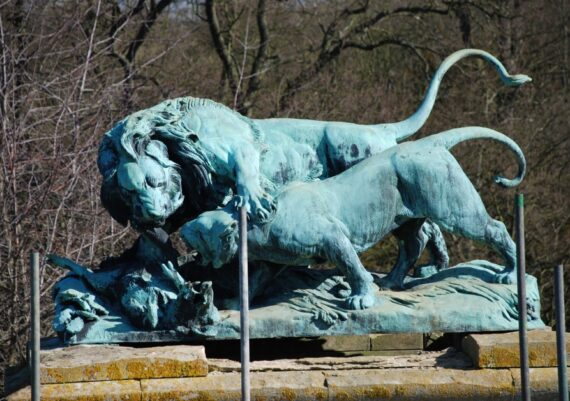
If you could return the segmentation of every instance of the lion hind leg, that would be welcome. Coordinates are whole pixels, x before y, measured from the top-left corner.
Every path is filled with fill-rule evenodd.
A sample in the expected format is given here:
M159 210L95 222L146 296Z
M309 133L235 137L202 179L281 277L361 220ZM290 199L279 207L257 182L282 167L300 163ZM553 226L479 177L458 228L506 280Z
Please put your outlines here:
M516 247L507 230L503 223L490 217L481 203L476 214L463 215L457 219L451 225L449 221L443 221L434 220L434 222L454 233L459 234L467 238L480 242L485 243L502 256L505 262L505 269L497 275L496 282L508 284L516 282Z
M403 289L404 285L404 279L409 270L413 267L426 247L431 238L422 227L424 223L424 219L415 219L405 223L393 232L399 243L399 252L396 264L387 276L380 280L380 287L387 289Z
M351 294L346 302L349 309L364 309L372 307L375 302L374 294L375 288L372 275L368 272L362 264L350 240L338 229L327 230L328 234L323 243L325 256L338 267L345 276L351 288Z
M438 225L427 219L421 227L423 233L427 236L428 240L426 246L430 254L430 264L435 265L438 271L449 267L449 257L447 247L442 233Z
M515 283L517 279L516 270L516 246L509 234L505 226L502 222L490 218L485 230L485 238L487 243L494 249L503 256L505 263L505 267L503 271L497 274L495 281L499 283L510 284Z

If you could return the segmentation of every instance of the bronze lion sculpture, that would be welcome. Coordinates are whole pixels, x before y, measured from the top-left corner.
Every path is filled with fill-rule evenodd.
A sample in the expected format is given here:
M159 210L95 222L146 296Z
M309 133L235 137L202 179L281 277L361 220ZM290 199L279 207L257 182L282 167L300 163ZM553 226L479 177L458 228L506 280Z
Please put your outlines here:
M129 220L138 230L160 227L171 233L200 213L223 205L233 196L237 196L238 203L246 206L253 221L267 222L275 211L273 199L285 184L295 181L310 181L334 176L361 161L403 141L418 131L428 118L435 101L440 82L447 70L459 60L466 57L479 57L491 63L497 70L504 83L511 86L518 86L530 80L526 75L509 75L501 63L491 55L481 50L467 49L451 54L439 67L418 110L407 119L396 123L371 125L292 119L250 119L214 101L188 97L169 100L126 117L104 136L99 151L98 166L103 178L101 193L102 202L113 218L125 225Z
M505 262L505 269L495 277L497 282L511 283L516 280L515 245L503 223L490 217L477 191L449 150L461 142L474 139L490 139L506 145L517 157L519 170L517 176L511 180L498 176L494 180L502 186L511 187L519 184L524 176L526 167L524 155L516 143L501 133L483 127L465 127L444 132L420 140L397 145L356 165L348 170L334 177L310 183L291 183L276 197L278 207L275 217L266 224L251 225L248 229L248 259L295 266L307 265L328 260L334 263L344 275L351 287L351 294L347 300L349 309L363 309L373 306L375 289L372 276L363 266L358 255L378 242L392 231L400 241L399 257L393 269L381 283L384 287L403 288L404 277L420 256L428 240L421 229L425 219L430 219L444 230L486 244L500 254ZM234 256L236 249L237 227L235 211L228 208L206 212L182 227L181 234L187 245L202 252L216 266L223 265Z

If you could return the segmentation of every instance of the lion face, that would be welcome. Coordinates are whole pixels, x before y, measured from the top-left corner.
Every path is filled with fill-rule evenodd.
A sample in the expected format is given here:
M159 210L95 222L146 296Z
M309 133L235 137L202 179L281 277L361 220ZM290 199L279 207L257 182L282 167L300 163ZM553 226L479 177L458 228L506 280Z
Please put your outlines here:
M106 137L103 142L98 161L99 166L104 178L102 189L102 198L104 206L109 210L114 218L125 224L129 220L135 228L140 229L154 228L163 226L166 220L170 216L183 204L184 198L182 191L181 179L177 164L169 160L167 148L162 142L144 137L127 143L131 146L123 151L113 143L113 137ZM120 129L111 132L122 132L122 125L118 125Z
M148 156L142 156L135 162L128 162L120 165L117 171L117 181L121 198L130 209L130 215L133 225L140 227L159 227L163 225L168 217L174 213L182 204L184 199L181 189L180 175L175 169L162 166L157 160Z
M238 223L230 214L223 210L218 210L203 213L195 219L184 225L180 231L181 236L189 248L197 250L201 257L201 265L207 265L211 264L215 268L219 268L231 261L238 251Z
M114 219L125 225L130 221L137 230L162 227L167 231L177 229L182 221L186 221L204 210L211 210L220 204L224 197L218 189L213 189L212 182L213 169L195 131L200 127L190 111L196 106L203 106L203 100L190 98L182 98L163 102L151 108L134 113L118 123L104 136L100 146L97 163L103 178L101 189L101 198L103 205Z

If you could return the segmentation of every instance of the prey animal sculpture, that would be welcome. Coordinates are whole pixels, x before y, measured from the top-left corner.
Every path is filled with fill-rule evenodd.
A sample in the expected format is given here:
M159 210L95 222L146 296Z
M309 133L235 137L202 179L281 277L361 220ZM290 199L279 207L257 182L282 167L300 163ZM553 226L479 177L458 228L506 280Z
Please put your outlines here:
M515 246L504 224L490 217L477 191L449 150L459 143L474 139L490 139L506 145L517 157L519 170L514 180L498 176L495 181L506 188L518 185L524 177L526 166L524 155L518 145L505 135L490 129L479 127L465 127L444 132L416 141L397 145L356 165L343 173L325 180L308 183L294 183L286 187L276 199L278 206L274 219L268 223L250 226L248 233L248 251L250 260L260 260L285 265L307 265L325 260L333 262L345 276L351 287L351 294L347 301L350 309L363 309L373 306L375 289L372 276L363 266L358 256L393 231L400 241L400 249L397 263L382 284L387 287L403 288L404 277L420 256L428 240L422 229L423 221L429 219L446 231L484 243L499 253L505 261L505 269L495 277L497 282L510 283L516 280ZM215 261L214 265L221 266L234 255L237 249L237 224L234 212L227 208L204 213L181 228L181 235L187 244Z
M104 260L99 269L93 270L58 255L48 255L48 262L72 272L67 278L80 280L84 284L82 292L71 286L65 279L58 282L54 289L54 296L56 303L54 326L55 332L73 335L83 328L84 322L98 319L98 315L109 313L101 305L97 304L96 299L103 299L112 304L120 305L121 312L126 315L134 326L147 330L164 329L174 329L191 330L197 335L210 330L211 325L219 320L218 312L213 303L212 282L188 282L184 280L170 260L176 260L178 255L170 242L154 238L148 232L138 238L132 248L125 251L121 256Z

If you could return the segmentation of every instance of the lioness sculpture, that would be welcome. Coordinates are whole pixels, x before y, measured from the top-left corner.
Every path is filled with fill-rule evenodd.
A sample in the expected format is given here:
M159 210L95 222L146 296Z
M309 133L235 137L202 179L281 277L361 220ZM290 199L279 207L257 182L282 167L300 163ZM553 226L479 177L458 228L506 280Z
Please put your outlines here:
M479 57L491 63L498 71L503 82L510 86L517 86L531 80L525 75L509 75L503 65L489 53L474 49L465 49L452 54L439 67L418 110L407 119L397 123L370 125L291 119L250 119L222 105L209 100L188 97L170 100L128 116L104 136L99 150L98 165L103 178L101 195L104 206L116 220L124 224L129 221L140 230L156 227L172 232L203 211L215 209L237 193L240 204L245 204L253 221L266 222L274 212L275 206L272 197L278 194L283 185L293 181L309 181L334 176L360 161L399 143L417 132L426 121L433 107L441 80L448 69L463 57Z
M360 262L358 254L374 245L390 232L394 232L401 244L399 260L382 284L388 287L402 288L405 275L417 260L426 245L426 238L420 228L427 217L448 232L486 243L504 258L506 268L496 276L497 282L512 283L515 279L515 246L504 224L490 217L478 193L448 149L464 141L482 138L494 140L506 145L517 157L519 170L516 178L511 180L498 176L495 181L506 188L518 185L524 176L526 167L524 155L516 143L501 133L483 127L468 127L451 130L416 141L397 145L356 165L343 173L325 180L309 183L292 183L277 196L278 207L274 219L268 223L250 226L248 233L248 252L250 260L261 260L283 265L306 265L327 259L335 264L345 276L352 289L347 306L352 309L363 309L373 306L375 290L372 277ZM181 235L187 244L215 261L214 266L220 266L233 257L236 251L237 226L235 215L222 209L204 213L181 228Z

